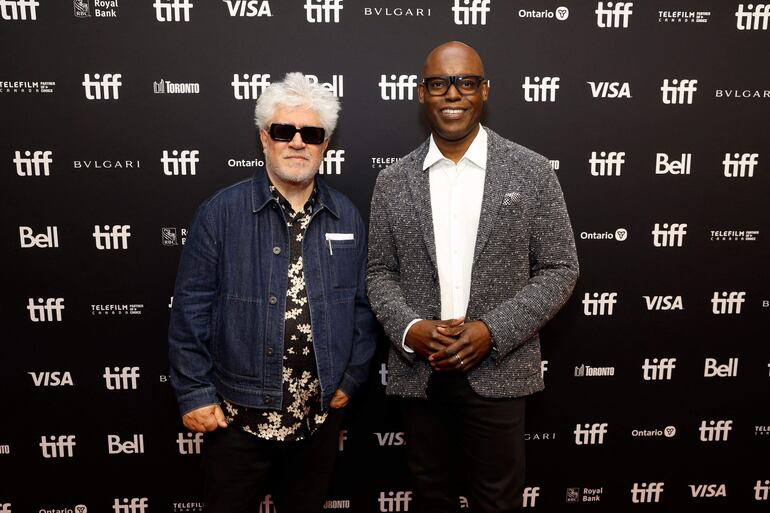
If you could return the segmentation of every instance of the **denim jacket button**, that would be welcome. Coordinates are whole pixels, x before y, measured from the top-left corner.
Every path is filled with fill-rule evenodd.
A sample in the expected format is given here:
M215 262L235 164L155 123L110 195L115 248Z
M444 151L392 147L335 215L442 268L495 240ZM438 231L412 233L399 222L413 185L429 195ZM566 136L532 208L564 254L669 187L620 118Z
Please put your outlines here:
M266 349L266 355L269 356L273 356L274 352L272 347L270 347Z
M274 296L270 296L269 299L269 304L274 305L277 303L277 298Z
M281 252L281 248L277 246L274 246L272 250L275 255L279 255Z
M271 404L271 398L269 397L265 397L264 400L264 404Z

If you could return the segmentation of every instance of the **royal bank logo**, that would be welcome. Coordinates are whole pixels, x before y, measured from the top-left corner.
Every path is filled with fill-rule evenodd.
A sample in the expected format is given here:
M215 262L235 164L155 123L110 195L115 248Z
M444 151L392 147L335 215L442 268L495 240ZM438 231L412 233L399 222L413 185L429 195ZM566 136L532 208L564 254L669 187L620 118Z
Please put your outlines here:
M344 7L343 0L305 0L304 8L306 12L306 21L310 23L340 23L340 14Z
M676 367L677 358L645 358L642 367L642 376L644 381L650 381L671 380L673 377L673 372Z
M107 390L136 390L138 387L138 382L140 375L140 367L134 366L116 367L105 367L103 377L105 381L105 386Z
M632 503L659 503L664 490L664 482L638 483L634 482L631 491L630 489Z
M111 435L107 435L107 444L108 454L112 455L119 454L142 454L145 452L144 445L144 439L143 434L135 434L129 439L122 441L119 435L109 434Z
M47 459L52 458L70 458L74 457L74 449L77 444L75 435L52 435L46 436L44 435L40 437L40 443L38 444L41 449L42 456Z
M162 157L159 159L163 166L163 172L165 176L196 175L196 164L200 162L199 155L199 150L171 150L171 153L167 150L163 150Z
M651 232L653 239L653 243L654 247L682 247L687 230L686 229L688 225L685 223L665 223L661 224L656 222Z
M703 420L699 428L700 435L698 439L702 442L723 442L728 440L732 428L733 420Z
M392 7L364 7L364 15L369 16L402 17L420 17L431 16L431 8L407 7Z
M738 4L738 9L735 13L736 19L736 26L738 30L768 30L768 19L770 19L770 4L761 4Z
M130 225L94 225L94 231L92 235L95 241L95 246L97 250L124 250L128 249L128 239L131 235L130 230Z
M176 440L178 451L180 455L187 455L200 454L203 441L203 433L190 433L192 432L183 433L179 432Z
M417 88L417 75L401 75L391 74L389 75L381 74L379 83L381 99L386 101L395 100L413 100L415 96L415 92Z
M233 74L233 79L232 83L234 98L238 100L255 100L263 93L265 88L270 85L270 74Z
M188 501L173 501L172 504L172 513L202 513L204 509L204 502Z
M661 296L657 295L655 296L647 296L643 296L648 311L659 311L682 310L684 309L683 304L683 300L681 295L673 296L669 295Z
M35 234L33 228L25 226L19 226L20 247L23 249L32 248L39 248L43 249L50 248L59 248L58 230L58 226L46 226L44 233Z
M148 498L143 497L141 498L114 498L114 500L112 508L114 513L147 513L148 506Z
M754 498L757 501L767 501L770 497L770 478L765 480L757 480L755 484L754 489L755 493Z
M46 94L53 93L57 82L51 81L0 81L0 94Z
M756 242L759 234L759 230L710 230L710 241L730 241L741 242L743 241Z
M389 156L387 157L371 157L371 168L379 170L383 169L399 161L402 157Z
M576 445L600 445L604 443L604 437L608 432L608 423L599 423L587 424L576 424L576 427L574 431L575 437L574 441Z
M698 80L692 79L664 79L663 83L660 89L662 93L662 102L665 104L692 104L694 95L697 90L697 86Z
M114 18L118 16L119 0L73 0L73 5L74 17L82 19L93 17L96 18Z
M612 232L608 231L602 232L588 232L584 231L580 233L580 240L613 240L621 242L627 240L628 236L628 230L625 228L619 228Z
M30 320L33 322L62 322L62 313L65 308L63 298L37 298L37 301L33 298L28 298L28 302L27 309L29 313Z
M629 20L632 14L633 2L598 2L595 12L597 16L597 26L600 28L628 28Z
M710 378L715 377L723 378L726 377L737 377L738 371L739 357L732 357L728 359L727 363L720 364L716 358L706 358L704 362L704 377Z
M758 164L759 153L726 153L723 162L722 160L724 177L733 178L753 177L755 169Z
M320 165L318 173L321 175L340 175L342 172L342 165L345 160L345 150L335 149L328 149L326 152Z
M603 492L603 487L595 488L567 488L565 498L567 503L591 503L600 502Z
M174 246L185 245L188 232L188 228L180 228L178 231L176 227L164 227L161 229L162 239L162 246Z
M591 176L620 176L622 171L622 167L625 162L626 152L603 151L599 152L593 151L589 160Z
M382 447L391 446L402 446L406 445L405 432L375 432L374 435L377 441L378 446Z
M560 78L546 76L542 77L536 76L535 77L525 76L525 80L522 86L524 93L524 100L527 102L556 102L557 91L560 87L559 84Z
M517 12L519 18L543 20L552 20L565 21L569 16L569 8L561 6L554 9L533 10L521 9Z
M155 0L153 6L155 9L156 20L159 22L190 22L190 12L193 7L193 4L191 0Z
M82 84L84 88L85 96L87 100L119 100L119 90L122 85L122 74L112 74L108 73L103 75L96 73L92 79L90 74L83 74L84 78Z
M615 376L615 367L597 367L584 364L579 365L581 366L575 366L574 371L574 377L598 377Z
M711 15L711 12L705 11L670 11L658 10L658 23L675 23L679 24L684 23L707 23Z
M408 512L410 504L412 500L412 491L381 491L378 498L379 512Z
M628 98L632 98L630 90L630 86L629 82L593 82L589 81L588 83L593 98L613 99Z
M91 316L132 316L141 315L144 307L144 304L91 304Z
M688 175L691 173L692 153L682 153L679 160L671 159L667 153L656 153L655 175L663 174L680 175Z
M631 431L631 436L637 438L641 437L645 438L650 437L658 437L672 438L676 435L677 431L676 426L669 425L662 429L655 428L653 429L635 429Z
M52 155L52 151L48 150L15 150L13 162L15 164L17 175L22 177L37 176L49 176L51 166L53 162Z
M71 372L67 371L30 371L29 374L35 387L48 387L71 386L75 386L72 377Z
M537 486L533 487L526 487L523 492L523 508L532 508L536 507L536 501L540 494L540 487Z
M587 316L611 316L614 312L614 305L617 304L618 293L614 292L598 292L590 293L586 292L582 301L583 307L583 314Z
M745 303L746 292L742 291L718 292L718 291L713 294L711 301L712 305L712 313L716 315L725 315L740 314L744 301Z
M158 82L153 82L153 90L154 94L200 94L200 83L176 83L161 78Z
M41 4L36 0L0 0L0 17L4 20L20 21L37 20L37 8Z
M270 5L268 0L223 0L227 7L230 17L260 17L265 16L269 17L273 16L271 10Z
M487 21L487 15L490 11L491 0L454 0L454 4L452 8L454 24L459 25L486 25Z

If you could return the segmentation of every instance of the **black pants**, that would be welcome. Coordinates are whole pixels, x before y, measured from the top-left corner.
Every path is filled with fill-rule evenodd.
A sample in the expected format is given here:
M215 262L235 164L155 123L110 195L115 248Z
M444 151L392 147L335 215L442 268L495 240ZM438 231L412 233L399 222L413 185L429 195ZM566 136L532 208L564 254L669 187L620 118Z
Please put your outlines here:
M408 464L414 487L414 511L421 513L445 513L459 510L458 493L467 493L471 509L475 513L507 513L521 507L524 484L524 458L525 402L524 398L510 399L490 399L479 396L470 386L465 375L433 374L427 390L428 399L405 399L403 407L407 440Z
M266 441L236 428L218 429L205 435L202 459L204 480L205 513L253 513L259 510L259 503L269 492L280 513L312 513L321 511L331 480L338 447L338 435L344 411L330 410L329 417L309 439L295 442Z

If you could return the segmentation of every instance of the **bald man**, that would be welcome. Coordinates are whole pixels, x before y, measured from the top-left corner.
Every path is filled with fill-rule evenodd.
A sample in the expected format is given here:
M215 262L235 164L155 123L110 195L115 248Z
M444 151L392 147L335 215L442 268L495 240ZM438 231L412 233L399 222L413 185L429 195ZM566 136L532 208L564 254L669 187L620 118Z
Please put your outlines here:
M444 513L459 509L458 492L468 494L473 512L507 513L521 506L524 483L524 427L525 397L544 388L538 332L558 311L570 296L579 272L572 230L559 182L545 157L502 137L479 123L490 91L481 58L475 50L460 42L449 42L434 49L426 58L417 92L432 133L421 146L379 174L372 199L367 284L373 310L391 340L387 394L402 396L409 469L413 479L415 511Z

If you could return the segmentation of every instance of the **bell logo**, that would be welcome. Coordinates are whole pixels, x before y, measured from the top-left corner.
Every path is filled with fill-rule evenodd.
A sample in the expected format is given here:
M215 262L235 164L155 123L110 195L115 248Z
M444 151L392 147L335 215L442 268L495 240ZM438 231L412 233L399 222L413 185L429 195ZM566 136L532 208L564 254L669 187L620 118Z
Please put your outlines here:
M722 160L724 175L726 177L753 177L755 168L758 164L758 159L759 155L756 153L742 153L744 154L734 153L731 157L731 153L726 153L723 162Z
M389 75L389 80L387 75L382 73L379 84L382 100L413 100L415 91L417 87L417 75L397 75L393 74Z
M64 435L56 436L53 435L49 436L41 436L39 445L41 448L42 456L45 458L72 458L74 455L74 448L76 445L76 439L75 435Z
M133 439L121 442L119 435L107 435L108 454L139 454L144 453L144 443L143 434L136 434L131 438Z
M622 166L625 162L625 152L609 152L601 151L597 157L597 152L593 151L589 160L591 168L590 172L592 176L620 176Z
M614 292L603 292L601 293L595 292L592 294L586 292L582 301L584 307L583 312L585 316L606 315L613 315L613 310L614 306L617 302L618 293Z
M454 0L454 4L452 10L454 14L454 23L458 25L486 25L487 19L486 15L490 12L490 0Z
M113 508L113 513L146 513L148 505L148 498L125 498L121 499L115 498L112 508Z
M130 231L130 225L104 225L103 228L98 225L94 225L94 231L92 235L95 240L95 246L97 250L112 250L127 249L128 239L131 236Z
M240 100L255 100L263 93L265 88L270 85L270 74L242 74L242 81L237 74L233 74L233 80L231 83L234 93L234 98Z
M631 492L631 499L633 503L659 503L664 487L663 481L658 483L634 483Z
M163 165L163 172L166 176L189 175L196 175L196 165L199 161L199 150L172 150L170 157L168 150L163 150L163 154L160 161Z
M656 247L670 247L674 246L679 247L683 247L683 238L686 233L687 224L672 223L669 227L669 223L663 223L662 226L657 222L651 232L653 236L653 245Z
M36 20L36 9L41 4L36 0L0 0L0 15L3 20L20 20L24 21L29 20Z
M17 175L22 177L33 176L50 176L50 166L52 163L52 151L41 150L37 151L25 150L23 158L20 150L15 151L13 162L16 166Z
M655 174L689 175L691 171L691 166L692 154L688 153L683 153L680 160L670 160L668 155L664 153L656 153L656 163Z
M119 89L122 85L121 79L123 74L104 74L103 76L97 73L91 81L90 74L84 74L84 79L82 83L85 91L85 96L87 100L107 100L111 99L115 100L119 99Z
M346 150L335 150L329 149L326 153L320 165L318 173L322 175L329 175L333 174L340 175L342 170L342 164L345 160L344 155Z
M660 89L662 92L662 102L665 104L692 104L694 94L697 90L698 80L690 79L672 79L669 83L669 79L665 79Z
M182 21L186 22L190 22L190 11L193 7L191 0L154 0L153 7L155 8L156 20L160 22L178 22Z
M578 423L574 431L575 437L575 445L587 445L604 444L604 435L607 434L608 423L599 423L589 424L587 423L582 426Z
M770 497L770 480L766 480L762 481L757 479L754 489L755 493L754 499L757 501L767 501Z
M693 485L689 485L693 499L694 498L726 497L726 484L703 484Z
M268 0L223 0L227 5L230 16L251 17L272 16Z
M203 433L180 433L178 435L176 443L177 442L179 454L184 455L200 454L201 450L201 445L203 441Z
M304 8L306 11L306 21L310 23L339 23L340 19L340 11L343 9L342 0L306 0Z
M587 82L591 88L591 92L594 98L608 98L612 99L617 98L631 98L630 90L630 86L628 82Z
M683 305L682 296L643 296L648 310L683 310Z
M630 16L633 14L632 10L633 2L614 2L606 2L606 9L603 2L598 2L595 12L597 15L597 26L600 28L627 28Z
M105 380L105 385L108 390L118 390L137 389L140 367L115 367L111 370L109 367L105 367L103 377Z
M728 363L726 364L719 365L715 358L705 358L704 377L737 377L739 359L738 357L728 358Z
M676 367L677 358L653 358L652 361L646 357L642 366L643 374L643 379L646 381L671 380L672 378L673 371Z
M732 429L733 420L721 420L717 421L713 420L708 421L703 420L699 428L700 434L700 441L705 442L713 442L728 441L729 433Z
M36 302L33 298L28 298L27 309L29 312L31 322L62 322L62 312L65 307L63 302L63 298L38 298Z
M748 7L743 4L739 4L738 9L735 14L736 18L736 26L738 30L768 30L768 20L770 17L770 4L748 4Z
M342 98L344 94L344 76L341 74L332 75L332 82L319 82L317 75L307 74L305 77L308 83L312 85L318 84L323 88L331 93L338 98Z
M390 491L388 492L380 492L378 500L379 506L379 512L408 512L410 503L412 499L412 491L398 491L396 492Z
M59 248L58 235L58 227L54 226L45 226L46 232L36 235L35 236L32 227L23 226L19 226L20 248Z
M35 387L47 386L75 386L70 372L68 371L60 372L62 371L44 371L42 372L28 372L31 378Z
M540 494L540 487L526 487L523 492L523 507L525 508L536 507L536 502L537 498Z
M527 102L556 102L556 92L560 87L558 84L561 78L557 77L548 77L550 76L540 77L536 76L532 78L525 75L525 80L522 86L524 93L524 100Z
M713 298L711 299L712 305L712 313L716 315L729 314L740 314L741 312L742 305L745 301L746 292L740 291L741 292L733 291L731 292L714 292Z
M375 432L374 435L376 436L379 447L388 446L402 446L406 445L405 436L405 432Z

